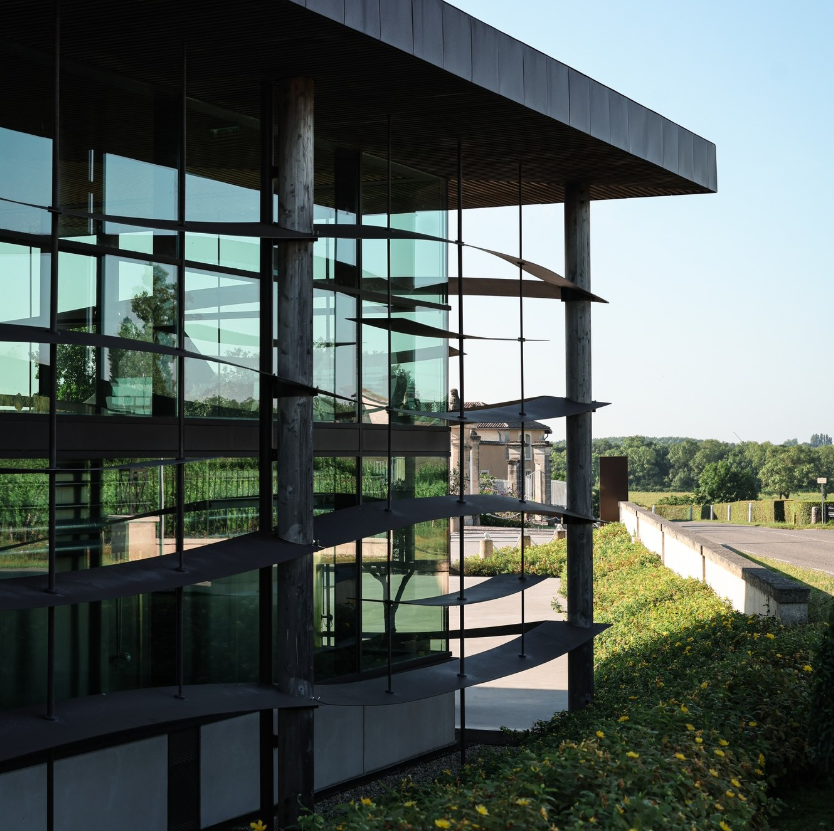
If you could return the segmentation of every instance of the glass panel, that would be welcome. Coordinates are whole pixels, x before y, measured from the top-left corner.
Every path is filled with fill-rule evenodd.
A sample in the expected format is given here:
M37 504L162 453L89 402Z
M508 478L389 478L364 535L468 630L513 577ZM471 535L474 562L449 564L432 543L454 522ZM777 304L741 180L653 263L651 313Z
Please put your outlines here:
M175 592L159 592L152 594L58 607L55 612L56 647L55 668L56 700L61 700L133 689L174 685L176 677L175 657L176 605Z
M46 572L48 555L47 547L48 535L48 478L46 474L20 474L6 473L0 475L0 580ZM26 460L2 459L0 466L8 468L34 468L47 466L46 460Z
M61 206L70 210L127 217L176 220L178 207L179 96L135 82L125 83L121 78L65 69L61 79L62 122L60 184ZM95 221L63 215L60 222L61 236L72 239L150 255L176 256L177 233ZM82 54L88 46L80 42L75 45ZM169 78L170 88L176 88L177 79ZM161 65L156 72L165 73Z
M187 684L250 682L257 681L259 676L258 647L259 573L255 571L184 588L185 680Z
M49 256L43 254L42 249L31 246L0 241L0 290L4 301L0 309L0 322L21 325L45 327L49 325L48 307L49 303Z
M394 600L427 597L445 593L448 586L448 520L440 520L419 524L393 532L391 538L392 576L391 595ZM387 658L387 623L384 603L370 601L383 599L387 590L388 537L382 534L362 541L362 670L377 669L385 665ZM394 662L400 662L447 651L445 613L439 608L396 606L392 616ZM448 492L448 468L445 460L429 458L395 457L392 461L392 495L394 499L444 494ZM363 490L367 498L377 499L384 496L387 465L385 458L365 458L363 462Z
M48 384L48 375L49 349L47 345L28 342L10 342L0 341L0 413L47 413L49 409Z
M7 79L0 89L0 198L44 206L51 206L52 144L52 90L50 62L26 55L23 50L0 40L0 77ZM31 234L48 234L51 226L51 215L45 211L0 200L0 228ZM10 79L25 79L25 83L14 82Z
M257 417L260 377L257 371L259 360L259 281L192 270L186 270L185 346L188 350L222 358L240 366L232 366L194 359L186 359L186 414L190 416L231 417Z
M316 289L314 293L314 345L314 384L320 388L351 398L357 394L357 353L356 334L357 326L355 322L357 304L354 297L336 292ZM314 401L314 417L315 421L346 422L352 423L356 421L356 405L333 397L320 395Z
M317 552L314 556L314 581L315 603L314 620L315 642L315 677L321 681L352 674L358 670L358 656L357 631L358 615L356 571L356 546L354 542ZM357 459L350 457L314 458L314 510L317 515L357 504Z
M260 156L259 124L256 120L220 110L197 101L188 100L186 199L186 219L193 221L255 222L260 218L259 196ZM186 237L186 260L251 271L259 271L259 240L254 238L188 233Z
M3 658L0 662L0 710L11 709L45 701L47 676L47 609L4 611L0 616L0 641L3 645Z

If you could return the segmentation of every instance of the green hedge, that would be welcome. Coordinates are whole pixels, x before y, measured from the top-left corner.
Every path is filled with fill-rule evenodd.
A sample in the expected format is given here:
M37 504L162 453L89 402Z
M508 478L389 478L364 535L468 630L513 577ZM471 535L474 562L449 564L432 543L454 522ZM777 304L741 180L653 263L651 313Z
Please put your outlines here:
M333 828L339 831L470 829L494 830L512 828L570 831L601 829L739 830L764 828L777 805L767 791L786 770L801 771L807 762L806 745L812 667L808 649L819 637L814 627L783 628L774 618L749 617L733 612L702 583L677 577L639 543L632 543L623 526L614 523L595 532L595 591L597 618L615 624L596 640L596 698L593 706L581 712L561 713L526 736L521 747L466 769L460 780L447 773L432 785L415 787L408 781L377 803L367 798L345 806L343 815L328 823L313 815L302 821L305 828Z
M820 505L820 501L796 500L769 500L752 500L753 509L752 518L753 523L765 523L782 522L805 525L810 524L812 509ZM731 522L743 524L748 522L748 507L751 501L742 501L732 503L717 503L713 505L715 519L726 522L728 504L731 510ZM657 504L654 512L663 518L673 521L689 520L690 505L665 505ZM696 520L710 519L709 505L693 504L692 509L692 518ZM834 505L834 501L826 501L826 505Z

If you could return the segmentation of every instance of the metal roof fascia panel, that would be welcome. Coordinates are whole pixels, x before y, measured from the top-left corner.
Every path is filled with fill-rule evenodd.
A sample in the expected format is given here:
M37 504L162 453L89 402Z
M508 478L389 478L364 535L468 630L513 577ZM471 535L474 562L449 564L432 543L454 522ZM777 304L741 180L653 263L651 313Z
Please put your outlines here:
M694 160L693 156L694 134L687 130L679 127L678 146L678 173L683 177L690 180L694 180Z
M547 55L531 47L524 45L523 50L524 94L524 103L527 107L543 114L547 114L548 98Z
M609 143L611 134L610 124L609 89L603 85L592 81L589 88L590 100L590 134L596 138Z
M566 124L570 123L569 71L567 66L556 60L549 60L547 67L547 80L548 86L547 97L547 108L546 113L552 118Z
M380 39L381 35L380 12L380 6L381 0L351 0L345 4L345 24L350 27L376 39Z
M443 41L443 3L439 0L412 0L413 18L413 54L417 57L438 67L442 67L444 54Z
M628 99L616 91L609 89L609 104L610 144L625 151L629 150L629 134Z
M411 0L381 0L380 5L380 39L385 42L409 54L414 54L413 19L413 5Z
M569 85L570 117L569 125L587 134L590 134L590 78L568 67Z
M492 27L485 24L479 20L472 19L472 70L473 82L494 92L499 92L499 59L498 32Z
M498 32L499 73L499 91L502 96L518 102L524 102L524 73L523 44L519 41L502 32Z
M345 0L306 0L306 8L311 11L315 12L345 25ZM351 4L356 0L350 0Z
M662 166L663 158L663 137L661 117L655 112L650 110L646 110L646 156L647 160L659 166Z
M678 125L665 118L662 118L663 158L662 166L666 169L674 173L678 173L678 142L680 129Z
M645 108L630 99L627 99L628 115L628 131L629 141L628 152L640 158L646 158L647 143L647 114Z
M443 68L449 72L472 82L472 18L468 15L456 8L444 3L442 8L443 24Z

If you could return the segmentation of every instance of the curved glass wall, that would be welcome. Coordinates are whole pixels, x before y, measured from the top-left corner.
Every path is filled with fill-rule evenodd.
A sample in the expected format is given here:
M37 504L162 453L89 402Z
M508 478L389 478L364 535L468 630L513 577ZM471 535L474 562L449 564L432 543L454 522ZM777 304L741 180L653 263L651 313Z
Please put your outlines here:
M69 573L177 554L259 529L257 425L261 395L260 350L276 348L261 336L261 244L258 238L147 227L142 221L256 221L260 219L260 123L249 114L228 111L179 93L181 78L166 63L155 87L68 60L61 70L59 165L52 170L52 59L0 41L0 71L23 81L0 88L0 418L8 429L0 453L0 581L49 573L50 475L54 480L55 545L52 569L57 583ZM352 450L314 460L314 505L317 515L374 499L447 493L448 460L414 452L394 458L390 483L386 459L366 455L388 428L388 408L446 409L447 341L392 333L367 325L367 320L407 319L447 329L446 247L439 242L321 238L314 244L314 383L323 391L313 401L318 426L359 436ZM179 669L185 683L226 683L258 680L258 610L262 599L258 573L249 572L183 589L55 608L55 700L176 683ZM387 591L388 537L354 541L314 555L316 678L324 680L377 672L385 661L387 634L382 592ZM315 222L323 224L388 225L387 160L320 141L316 143ZM0 710L46 701L48 612L0 610ZM438 521L395 532L391 540L391 596L407 599L445 592L448 567L448 522ZM390 225L446 238L446 182L393 163ZM399 606L393 614L394 661L428 660L447 651L443 611ZM17 472L48 465L50 419L56 419L56 472ZM411 416L395 415L392 429L413 427ZM52 251L52 219L57 215L58 251ZM51 213L53 185L57 187L60 214ZM281 275L272 271L273 310ZM361 437L373 429L381 432L372 443ZM177 640L178 614L184 623L182 643Z

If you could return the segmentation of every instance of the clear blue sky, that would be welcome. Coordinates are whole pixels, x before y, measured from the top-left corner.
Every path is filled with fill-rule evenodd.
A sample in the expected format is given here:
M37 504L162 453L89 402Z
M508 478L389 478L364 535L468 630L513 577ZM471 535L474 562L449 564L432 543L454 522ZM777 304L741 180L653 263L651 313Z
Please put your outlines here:
M641 434L781 442L792 437L805 442L814 431L834 434L834 357L830 348L834 303L832 211L828 199L834 188L834 47L834 2L725 0L682 3L665 0L572 0L450 0L454 5L670 118L718 145L718 194L610 201L592 205L592 288L611 303L593 308L594 397L613 404L595 415L594 436ZM564 309L558 301L526 302L527 336L551 338L548 344L528 346L527 394L564 394ZM492 401L518 397L516 349L511 345L467 345L466 398ZM525 256L563 271L561 205L525 208ZM464 238L515 250L515 211L467 211ZM470 300L466 303L467 331L481 335L497 327L517 336L516 313L500 300ZM513 276L497 265L467 253L467 274ZM563 437L563 426L554 421L554 438Z

